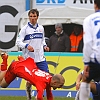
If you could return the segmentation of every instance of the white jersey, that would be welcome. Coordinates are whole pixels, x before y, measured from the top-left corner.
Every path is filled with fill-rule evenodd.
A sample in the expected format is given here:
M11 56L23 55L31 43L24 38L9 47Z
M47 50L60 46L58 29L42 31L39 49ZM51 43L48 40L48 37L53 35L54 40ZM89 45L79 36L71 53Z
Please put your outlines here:
M46 46L44 35L44 29L42 25L37 24L36 28L34 28L28 21L28 24L23 27L20 32L17 38L16 43L22 50L23 51L23 55L25 58L29 57L34 58L35 62L40 62L45 60L44 54L44 50L43 47ZM28 48L27 50L27 45L29 45L33 47L34 48L34 52L29 52Z
M83 38L84 43L83 52L83 57L84 63L88 65L89 62L91 61L95 63L100 63L100 11L99 11L95 12L96 13L89 15L91 16L86 17L83 24L83 29L84 33Z

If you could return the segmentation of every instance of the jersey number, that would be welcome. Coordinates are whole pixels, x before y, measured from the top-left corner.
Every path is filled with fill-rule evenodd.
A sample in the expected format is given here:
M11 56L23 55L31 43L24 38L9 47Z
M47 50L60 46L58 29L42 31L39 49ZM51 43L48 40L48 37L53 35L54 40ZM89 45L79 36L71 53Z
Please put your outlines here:
M98 39L100 38L100 29L99 29L96 36L97 36L97 40ZM95 27L100 21L100 20L97 20L95 21L94 22Z

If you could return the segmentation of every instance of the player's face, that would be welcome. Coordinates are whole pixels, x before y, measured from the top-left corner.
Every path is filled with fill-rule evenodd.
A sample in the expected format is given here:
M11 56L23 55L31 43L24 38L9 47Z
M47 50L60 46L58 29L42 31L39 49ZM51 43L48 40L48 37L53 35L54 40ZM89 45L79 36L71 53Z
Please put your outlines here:
M53 86L53 88L54 90L58 88L63 88L61 87L65 84L63 83L55 83Z
M98 6L96 6L98 5L94 3L94 9L95 11L99 10Z
M32 14L34 13L30 13L29 18L31 24L35 25L37 22L38 17L36 13Z

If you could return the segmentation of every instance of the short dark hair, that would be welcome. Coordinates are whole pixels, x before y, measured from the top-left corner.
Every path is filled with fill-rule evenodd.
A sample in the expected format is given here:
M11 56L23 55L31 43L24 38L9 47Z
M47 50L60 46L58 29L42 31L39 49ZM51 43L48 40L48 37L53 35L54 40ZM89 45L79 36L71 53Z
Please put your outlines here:
M100 7L100 0L94 0L94 2L98 7L99 9Z
M39 15L39 11L36 9L32 9L28 12L28 16L30 16L30 13L34 13L32 14L36 13L38 17Z

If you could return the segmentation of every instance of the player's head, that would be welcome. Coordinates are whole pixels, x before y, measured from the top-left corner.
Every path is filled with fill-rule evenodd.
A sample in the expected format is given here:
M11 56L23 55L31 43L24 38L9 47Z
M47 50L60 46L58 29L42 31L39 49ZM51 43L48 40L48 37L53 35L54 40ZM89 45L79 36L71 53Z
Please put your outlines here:
M100 0L94 0L94 7L95 11L99 10L100 8Z
M36 13L37 16L39 16L39 11L36 9L32 9L28 12L28 16L30 16L31 13L34 14Z
M58 88L60 88L64 85L65 81L64 77L60 74L58 74L54 75L51 79L51 81L50 86L53 87L54 90Z
M39 11L36 9L31 9L28 13L29 19L31 24L35 25L37 22L38 17L39 15Z

